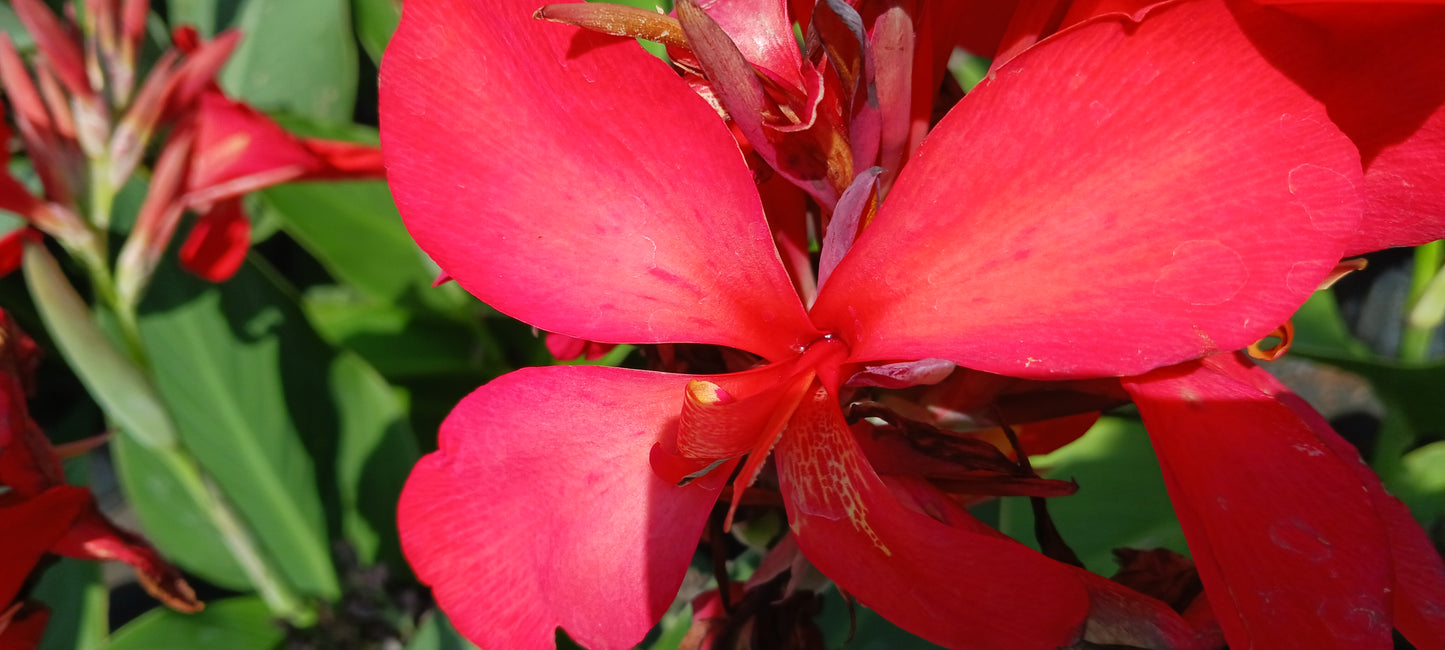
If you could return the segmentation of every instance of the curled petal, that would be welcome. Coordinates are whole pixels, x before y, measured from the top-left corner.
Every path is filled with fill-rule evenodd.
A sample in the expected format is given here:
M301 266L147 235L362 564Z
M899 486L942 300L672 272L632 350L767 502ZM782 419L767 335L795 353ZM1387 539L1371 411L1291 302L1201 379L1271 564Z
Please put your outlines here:
M122 561L133 567L143 588L154 597L173 609L187 613L197 612L205 608L178 569L167 561L140 536L117 527L102 515L92 497L75 519L69 531L57 541L52 550L57 553L81 559Z
M801 73L803 63L785 0L700 0L697 4L727 33L747 61L799 91L804 91L807 85Z
M776 449L779 476L796 542L811 562L849 593L894 623L933 642L954 648L1051 649L1070 644L1076 637L1088 610L1088 595L1069 569L987 529L959 508L948 524L903 505L869 466L834 402L820 389L801 405Z
M778 359L816 336L779 260L758 194L735 140L714 111L665 65L630 42L532 18L538 3L522 0L482 3L457 0L409 0L381 71L382 139L391 185L403 218L423 249L462 286L501 311L546 330L604 343L698 342L726 345Z
M1323 106L1261 56L1222 1L1170 4L1135 26L1114 16L1079 25L1020 54L972 92L938 125L903 172L877 216L838 266L812 309L814 323L851 341L855 361L939 357L971 368L1022 377L1111 376L1128 374L1249 344L1266 334L1304 302L1333 267L1361 215L1360 170L1355 148L1330 122ZM1282 31L1276 37L1307 51L1314 33ZM1206 76L1229 69L1228 83Z
M693 377L589 366L521 369L492 381L463 400L442 425L439 451L424 457L412 472L402 496L398 515L403 547L419 578L432 586L440 604L460 631L483 648L553 648L554 629L560 626L586 648L630 648L641 640L674 598L726 472L679 487L660 480L649 466L650 450L674 428L684 385Z

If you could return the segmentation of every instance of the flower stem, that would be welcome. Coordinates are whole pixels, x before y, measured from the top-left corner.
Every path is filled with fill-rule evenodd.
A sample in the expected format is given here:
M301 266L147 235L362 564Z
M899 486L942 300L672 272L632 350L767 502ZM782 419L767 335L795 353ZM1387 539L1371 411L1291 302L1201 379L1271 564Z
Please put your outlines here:
M295 625L304 627L314 623L316 618L315 610L294 592L260 552L257 541L218 487L206 476L194 458L178 446L154 450L188 494L202 509L220 534L221 539L273 614Z
M1433 304L1441 300L1438 294L1445 293L1445 280L1440 280L1439 276L1445 275L1445 240L1438 240L1415 248L1414 266L1407 306L1407 315L1399 352L1399 360L1409 364L1421 364L1427 362L1430 356L1430 347L1440 320L1428 318L1429 314L1425 313L1418 317L1415 312L1430 312Z

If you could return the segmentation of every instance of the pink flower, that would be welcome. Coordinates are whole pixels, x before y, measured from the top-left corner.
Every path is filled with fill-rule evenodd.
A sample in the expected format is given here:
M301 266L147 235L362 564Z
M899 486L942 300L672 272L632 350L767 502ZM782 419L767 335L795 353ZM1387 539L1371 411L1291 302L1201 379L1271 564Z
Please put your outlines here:
M549 332L602 343L699 343L743 350L759 360L750 370L705 376L593 367L524 368L483 386L459 404L441 430L440 448L415 468L398 509L404 549L460 630L485 647L548 648L558 625L589 648L630 648L671 604L702 527L733 471L733 507L771 455L795 542L814 565L869 607L924 638L952 647L1055 648L1082 640L1186 648L1217 647L1219 631L1126 587L1040 556L976 521L936 484L909 474L880 475L838 406L853 395L844 383L862 370L898 363L914 382L937 359L997 375L1050 380L1119 377L1161 435L1202 444L1202 427L1233 426L1260 436L1255 408L1277 417L1288 401L1279 390L1230 374L1227 354L1265 337L1304 301L1355 243L1364 203L1359 151L1331 121L1326 105L1291 81L1242 29L1278 27L1274 17L1206 1L1168 3L1141 22L1110 17L1084 22L1014 56L942 120L906 163L875 215L844 191L825 235L815 302L781 258L771 217L731 130L682 78L626 41L532 20L532 3L410 0L382 69L382 138L392 188L411 233L449 276L497 309ZM1277 613L1297 632L1305 609L1347 607L1375 613L1314 634L1321 647L1388 646L1391 621L1417 639L1441 625L1427 604L1444 593L1439 562L1421 551L1422 533L1326 442L1329 481L1355 482L1340 520L1304 499L1249 502L1252 530L1234 530L1248 550L1210 555L1204 574L1212 605L1238 581L1289 606L1242 600L1219 617L1231 641L1244 646ZM1349 553L1310 557L1258 537L1289 516ZM728 50L694 6L681 2L690 48ZM1277 458L1228 447L1197 455L1210 465ZM1233 490L1245 492L1302 476L1250 471ZM1219 419L1168 417L1191 406L1190 390L1207 396ZM1273 42L1284 51L1304 51L1313 35L1287 30ZM1204 496L1216 485L1209 470L1175 477ZM727 107L749 144L759 144L738 106L770 108L761 100ZM852 126L867 110L838 111L849 139L877 135ZM1335 570L1354 582L1326 584L1301 572ZM1279 564L1259 581L1238 577L1262 562ZM734 61L726 71L737 89L752 84ZM1211 535L1209 522L1185 525L1192 541ZM785 143L775 154L815 155L807 145ZM853 142L837 151L856 158L877 151ZM796 178L831 213L827 191ZM1234 404L1230 390L1250 391L1260 404ZM746 64L782 60L766 46ZM1364 568L1343 566L1362 553L1374 559Z

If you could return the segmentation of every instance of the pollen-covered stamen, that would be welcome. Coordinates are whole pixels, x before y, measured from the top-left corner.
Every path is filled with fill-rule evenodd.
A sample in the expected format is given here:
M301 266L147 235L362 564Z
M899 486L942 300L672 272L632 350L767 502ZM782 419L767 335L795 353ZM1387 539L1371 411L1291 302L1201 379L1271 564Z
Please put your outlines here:
M571 25L592 31L623 37L637 38L659 43L671 47L688 48L687 39L678 20L667 15L629 6L606 3L567 3L543 6L534 13L534 18Z
M1291 345L1294 333L1292 322L1287 321L1285 323L1265 337L1265 338L1247 347L1248 354L1253 358L1264 361L1273 361L1284 355ZM1272 345L1265 347L1271 339L1275 341Z

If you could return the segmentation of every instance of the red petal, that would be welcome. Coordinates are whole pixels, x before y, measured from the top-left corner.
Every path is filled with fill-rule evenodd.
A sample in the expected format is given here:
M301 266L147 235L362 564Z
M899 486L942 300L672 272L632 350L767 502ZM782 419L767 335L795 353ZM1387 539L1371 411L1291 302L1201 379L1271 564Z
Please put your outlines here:
M19 268L23 258L25 243L39 243L42 239L39 232L29 227L21 227L0 237L0 277L4 277Z
M1312 72L1324 87L1331 117L1359 147L1365 171L1366 212L1355 238L1346 249L1347 256L1394 246L1417 245L1445 237L1445 83L1445 52L1439 47L1441 34L1445 32L1445 10L1438 6L1383 8L1374 3L1317 5L1310 13L1329 32L1331 57L1318 60Z
M9 504L3 503L12 499L0 499L0 528L7 532L0 536L0 603L8 604L13 601L24 581L39 560L70 527L72 522L91 497L87 490L70 486L59 486L48 490L31 499Z
M1396 626L1417 648L1427 648L1426 641L1445 641L1445 562L1406 506L1387 492L1379 479L1361 460L1356 449L1332 430L1326 421L1306 403L1259 369L1252 369L1252 373L1307 424L1315 435L1355 472L1385 525L1393 563L1394 584L1391 596Z
M844 590L896 624L935 643L957 648L1058 648L1074 640L1089 606L1083 585L1063 566L966 518L949 525L902 506L868 464L834 402L821 389L801 406L776 449L779 475L794 535L805 556ZM961 509L953 516L968 517Z
M249 249L251 234L251 224L241 205L241 199L237 197L223 201L199 218L193 226L179 252L180 261L185 269L210 282L223 282L231 278L242 264Z
M1359 164L1353 147L1329 122L1321 106L1263 59L1221 1L1173 5L1132 28L1113 19L1083 25L1030 49L996 72L947 116L905 169L879 214L842 261L812 311L816 323L849 339L856 360L941 357L981 370L1029 377L1127 374L1252 343L1274 328L1307 298L1334 265L1360 215ZM1228 83L1210 76L1229 70Z
M94 94L86 73L83 55L77 34L62 23L41 0L12 0L12 7L28 33L34 38L37 47L72 94L88 98Z
M439 603L466 636L485 648L553 648L554 628L560 625L585 648L629 648L639 641L673 600L720 486L712 475L680 489L655 477L648 460L652 448L676 423L684 386L691 377L603 367L576 366L525 369L500 377L463 400L442 425L439 451L422 459L408 481L398 508L403 548L421 580L432 585Z
M787 0L700 0L697 5L722 28L736 45L748 62L771 73L775 77L785 81L802 93L806 85L801 74L802 58L788 13Z
M317 165L316 157L293 136L267 117L244 104L230 100L217 92L208 92L201 95L196 120L196 149L186 181L186 188L192 202L211 202L298 178Z
M1370 490L1352 466L1321 440L1310 424L1271 393L1286 392L1271 377L1234 355L1220 355L1203 361L1161 370L1125 382L1148 427L1173 502L1213 608L1232 647L1391 648L1390 553L1385 527L1375 510Z
M718 117L676 74L633 43L531 18L539 3L521 0L480 4L458 0L410 0L381 71L382 137L393 191L409 229L425 250L464 287L499 310L546 330L601 342L692 342L722 344L778 358L815 337L778 258L757 192L734 139Z

